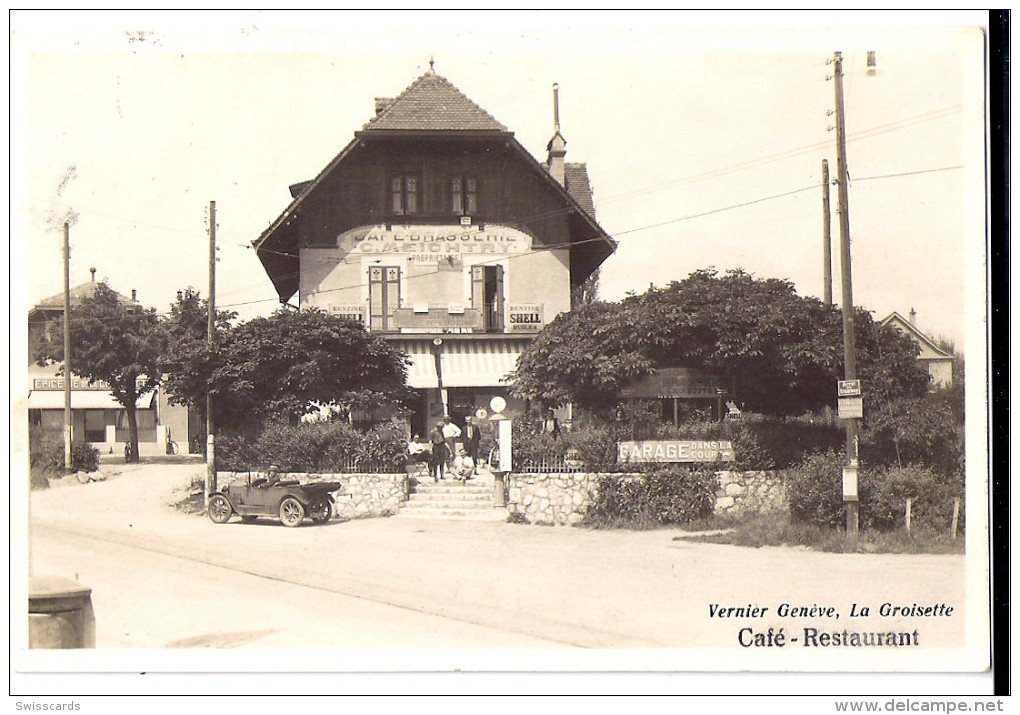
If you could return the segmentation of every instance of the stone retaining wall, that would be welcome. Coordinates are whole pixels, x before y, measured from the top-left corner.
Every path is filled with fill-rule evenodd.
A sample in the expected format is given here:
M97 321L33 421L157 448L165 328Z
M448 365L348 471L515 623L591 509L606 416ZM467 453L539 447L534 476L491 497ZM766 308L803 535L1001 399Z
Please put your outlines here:
M596 490L599 474L585 473L570 473L566 474L510 474L507 505L511 517L523 518L528 524L571 525L581 520L590 501L590 494Z
M784 482L780 476L772 472L743 472L723 471L717 473L719 484L716 494L715 514L737 516L756 513L763 514L789 510L788 493Z
M533 524L558 525L571 525L581 521L593 495L597 490L598 479L605 475L593 473L571 473L567 474L511 474L509 478L507 504L510 515ZM767 472L734 472L724 471L716 473L719 480L715 509L715 514L741 515L751 513L766 513L788 509L788 499L784 483L777 475ZM636 478L636 475L612 475L623 478Z
M334 493L335 503L335 514L341 518L351 519L378 516L390 516L396 513L407 499L407 491L408 487L406 474L333 474L281 473L281 478L288 480L297 480L303 483L324 482L340 482L344 489L338 493ZM236 481L247 482L249 472L217 472L217 479L220 487ZM261 472L250 472L252 481L267 476Z

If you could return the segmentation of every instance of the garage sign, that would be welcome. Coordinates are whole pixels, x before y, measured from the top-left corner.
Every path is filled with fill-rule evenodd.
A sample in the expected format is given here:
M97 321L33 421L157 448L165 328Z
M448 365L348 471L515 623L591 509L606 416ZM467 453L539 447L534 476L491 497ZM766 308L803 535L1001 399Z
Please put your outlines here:
M658 462L691 463L726 461L735 460L735 454L731 440L686 441L678 440L661 440L659 441L622 441L618 443L618 461L622 463L643 463Z

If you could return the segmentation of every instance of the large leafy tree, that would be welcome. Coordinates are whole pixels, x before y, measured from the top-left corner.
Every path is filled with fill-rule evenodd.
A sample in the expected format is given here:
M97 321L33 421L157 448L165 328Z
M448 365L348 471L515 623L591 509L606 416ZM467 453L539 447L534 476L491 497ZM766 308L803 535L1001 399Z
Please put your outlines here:
M569 402L598 411L613 405L622 389L657 367L696 367L723 375L732 381L746 410L781 416L802 413L834 402L835 381L843 377L842 319L839 310L812 298L799 297L790 281L758 278L739 270L720 275L713 270L701 270L684 279L614 303L589 304L557 317L532 343L519 360L513 389L517 396L550 404ZM887 398L923 394L929 378L916 363L917 347L895 330L876 325L868 312L859 309L855 315L858 375Z
M207 392L214 369L217 365L216 354L209 348L208 333L208 301L202 298L199 292L190 287L180 292L163 324L166 331L166 348L159 363L164 377L164 386L171 403L190 406L205 420ZM226 340L231 329L231 322L238 316L233 311L216 311L215 325L218 340Z
M155 311L124 299L104 282L97 284L93 293L71 307L69 322L71 338L71 369L74 374L93 382L102 381L109 384L112 394L126 412L130 436L132 461L138 461L138 432L136 406L139 397L154 390L160 381L159 358L164 345L164 334ZM64 361L62 318L37 349L35 357L42 364Z
M310 402L331 402L345 410L403 404L412 397L406 385L407 359L404 353L381 338L367 332L360 323L332 316L315 309L298 311L282 308L271 316L256 318L233 328L218 342L210 376L216 424L222 429L235 432L248 432L273 419L294 421L307 411Z

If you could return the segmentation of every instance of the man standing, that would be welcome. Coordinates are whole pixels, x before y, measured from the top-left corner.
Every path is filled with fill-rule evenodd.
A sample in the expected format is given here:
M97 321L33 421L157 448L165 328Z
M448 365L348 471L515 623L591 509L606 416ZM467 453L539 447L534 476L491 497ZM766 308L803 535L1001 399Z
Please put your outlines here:
M445 439L447 451L447 459L452 467L452 462L458 453L456 442L461 437L462 431L453 421L450 416L446 416L443 421L442 432Z
M465 427L463 431L464 445L467 456L472 460L472 467L471 474L473 475L477 467L480 444L480 428L475 424L471 415L465 416Z

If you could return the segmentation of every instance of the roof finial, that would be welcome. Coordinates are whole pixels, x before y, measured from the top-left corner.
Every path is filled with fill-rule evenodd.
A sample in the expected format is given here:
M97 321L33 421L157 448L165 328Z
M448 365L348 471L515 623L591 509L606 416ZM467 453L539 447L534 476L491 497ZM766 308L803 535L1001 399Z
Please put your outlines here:
M430 73L434 73L434 56L430 55L429 64L429 71Z

